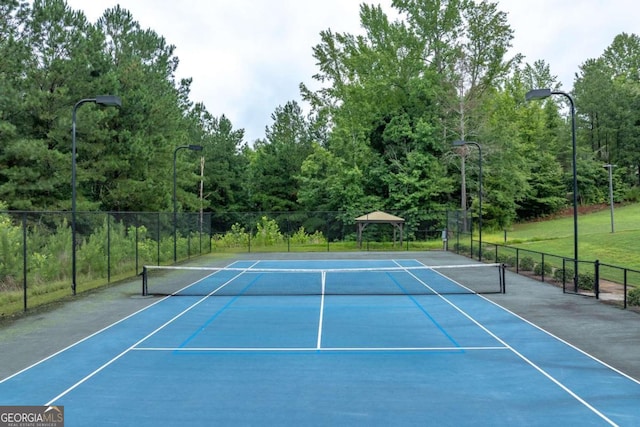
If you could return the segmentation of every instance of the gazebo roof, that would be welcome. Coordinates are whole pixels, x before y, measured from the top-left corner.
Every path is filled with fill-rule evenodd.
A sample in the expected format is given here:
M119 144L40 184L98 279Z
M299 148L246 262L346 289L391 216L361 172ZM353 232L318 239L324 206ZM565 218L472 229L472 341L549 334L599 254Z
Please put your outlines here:
M399 223L404 222L404 219L381 211L375 211L368 214L366 214L356 218L356 222L381 223Z

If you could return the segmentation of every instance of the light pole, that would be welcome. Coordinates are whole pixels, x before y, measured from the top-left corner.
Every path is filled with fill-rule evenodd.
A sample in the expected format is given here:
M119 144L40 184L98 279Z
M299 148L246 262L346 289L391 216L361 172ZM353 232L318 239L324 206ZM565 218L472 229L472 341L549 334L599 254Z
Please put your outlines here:
M178 147L174 150L173 161L173 223L174 257L174 263L178 262L177 261L177 198L176 194L177 190L177 175L176 168L177 152L182 149L188 149L194 151L202 151L203 147L199 145L184 145Z
M562 95L568 99L570 106L572 129L572 161L573 183L573 211L574 233L574 292L577 292L578 278L578 194L577 171L576 127L575 110L575 104L571 95L562 91L553 91L548 88L543 89L533 89L526 93L525 97L526 101L544 99L552 95Z
M453 146L464 146L468 144L473 145L477 147L479 152L479 168L478 189L479 211L479 261L483 260L482 259L482 150L480 145L476 142L466 141L460 140L453 141Z
M75 104L72 111L72 176L71 180L72 192L72 219L71 223L72 235L72 291L75 296L77 287L76 280L76 211L77 213L76 204L76 120L77 110L83 103L93 103L108 106L121 106L121 97L110 95L103 95L92 98L82 99Z
M611 233L614 233L614 206L613 191L612 170L615 165L610 164L606 164L602 166L607 169L608 169L609 187L610 212L611 220Z

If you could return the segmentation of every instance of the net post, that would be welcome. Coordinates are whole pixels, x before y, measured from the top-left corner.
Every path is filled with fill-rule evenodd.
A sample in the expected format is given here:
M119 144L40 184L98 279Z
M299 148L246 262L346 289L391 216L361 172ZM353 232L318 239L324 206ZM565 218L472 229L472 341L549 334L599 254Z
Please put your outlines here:
M143 266L141 276L142 274L142 296L146 296L148 295L148 291L147 272L147 266Z
M505 276L506 265L505 263L501 263L499 267L501 293L504 294L506 293L506 274Z

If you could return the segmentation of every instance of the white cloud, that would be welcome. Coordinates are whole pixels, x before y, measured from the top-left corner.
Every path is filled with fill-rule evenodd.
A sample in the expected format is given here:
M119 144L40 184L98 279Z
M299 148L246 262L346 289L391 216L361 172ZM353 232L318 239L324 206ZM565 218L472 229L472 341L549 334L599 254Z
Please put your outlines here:
M586 60L599 57L612 42L615 36L623 32L630 33L637 32L637 16L634 12L637 8L637 2L633 0L578 0L570 1L548 0L498 0L499 8L508 13L508 21L514 31L513 51L522 53L526 56L525 60L530 63L542 59L549 65L553 74L558 76L564 90L572 90L575 74L579 72L579 68Z
M299 100L299 83L313 84L312 76L317 70L311 49L320 41L319 32L328 29L338 32L359 33L359 0L191 0L180 2L168 0L66 0L70 7L83 10L90 21L95 22L104 10L119 4L130 12L143 28L150 28L174 45L180 61L178 77L192 77L192 101L204 103L209 111L216 116L225 114L236 128L245 128L248 141L264 137L264 127L271 124L270 116L276 107L292 100ZM636 27L635 0L498 0L499 9L508 13L508 20L515 32L513 53L523 53L527 62L543 59L550 65L552 73L558 76L565 90L570 90L580 65L588 59L600 56L616 35L624 32L633 33ZM366 2L380 5L387 11L392 12L390 0Z

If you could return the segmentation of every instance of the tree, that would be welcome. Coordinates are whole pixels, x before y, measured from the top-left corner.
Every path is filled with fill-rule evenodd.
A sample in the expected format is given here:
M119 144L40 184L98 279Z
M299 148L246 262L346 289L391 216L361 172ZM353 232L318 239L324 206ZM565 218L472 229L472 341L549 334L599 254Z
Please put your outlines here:
M283 106L278 107L272 115L273 124L266 129L266 139L255 141L255 155L251 160L250 168L251 172L251 198L257 210L285 212L297 210L298 206L297 202L298 184L295 176L299 174L302 163L311 152L312 142L310 138L310 125L303 115L301 108L295 101L291 101Z
M98 21L97 26L105 37L103 52L108 58L99 78L124 100L118 119L111 126L112 134L103 145L91 145L93 150L88 159L93 165L91 178L88 184L93 200L100 201L102 209L135 211L140 210L165 210L171 206L172 182L168 173L172 168L173 152L176 146L193 143L189 138L188 131L189 126L183 101L184 93L188 93L189 80L175 82L174 75L179 60L173 56L175 47L151 30L143 30L128 11L117 6L106 11ZM193 168L192 180L195 186L198 168Z
M249 209L248 203L249 193L247 189L248 183L244 172L248 165L248 158L243 155L243 130L235 130L229 119L224 115L218 118L212 116L202 104L197 104L191 113L194 123L191 140L200 142L206 149L204 155L205 163L206 191L205 196L208 206L212 212L240 211Z
M640 74L637 67L640 62L640 40L639 36L622 33L614 38L612 43L599 58L587 60L581 66L581 71L575 82L575 95L580 115L587 122L581 128L581 133L589 144L595 156L603 162L612 163L625 167L632 171L640 167L640 155L637 154L640 149L640 123L635 112L640 106ZM628 178L629 182L636 177L631 173Z
M329 150L314 143L312 152L301 165L300 172L297 177L299 184L298 200L302 208L307 211L338 212L338 219L347 224L352 224L356 217L381 205L381 200L376 197L365 194L364 187L364 177L360 168L349 165L347 161L335 155Z
M0 190L0 197L8 201L11 208L26 209L57 208L68 205L60 201L70 198L70 175L62 171L70 171L70 162L65 164L62 153L70 152L70 121L75 87L83 87L89 74L87 60L93 50L94 33L82 14L71 11L63 0L35 0L31 9L20 5L13 19L6 21L20 24L11 31L4 47L10 50L8 63L11 69L7 92L9 99L22 100L13 106L10 120L15 128L2 153L4 182Z

